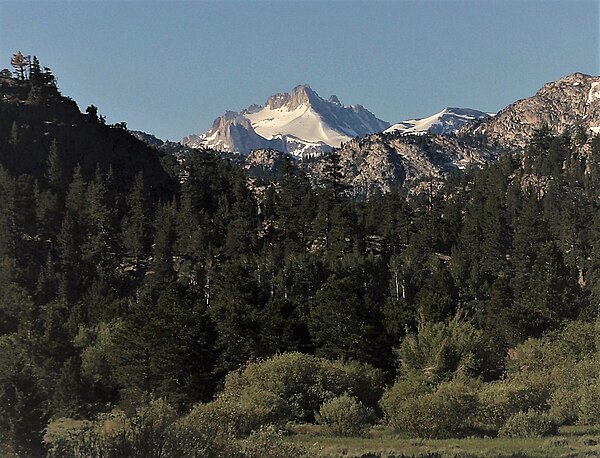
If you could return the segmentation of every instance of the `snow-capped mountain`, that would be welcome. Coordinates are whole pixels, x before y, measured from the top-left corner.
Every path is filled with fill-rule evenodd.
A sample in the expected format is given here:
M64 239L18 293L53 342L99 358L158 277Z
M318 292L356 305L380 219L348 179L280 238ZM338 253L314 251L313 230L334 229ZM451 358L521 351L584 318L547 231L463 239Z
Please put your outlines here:
M395 124L384 131L388 133L414 134L418 135L427 133L434 134L448 134L456 131L467 123L477 120L486 119L491 115L474 109L464 108L449 107L429 117L418 119L411 119Z
M273 149L288 153L298 157L306 157L326 151L356 137L361 137L384 130L390 124L379 119L361 105L343 106L335 95L326 100L322 98L307 85L301 85L294 88L291 93L281 93L271 96L263 106L253 105L238 113L229 111L215 120L212 127L204 134L185 137L180 143L192 147L204 147L246 154L255 149Z

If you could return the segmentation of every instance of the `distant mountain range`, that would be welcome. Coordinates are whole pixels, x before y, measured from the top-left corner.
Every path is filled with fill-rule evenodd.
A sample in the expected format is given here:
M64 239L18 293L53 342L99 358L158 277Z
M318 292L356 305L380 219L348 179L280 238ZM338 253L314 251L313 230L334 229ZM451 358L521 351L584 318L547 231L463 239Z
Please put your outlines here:
M317 156L335 148L340 156L346 182L356 194L365 195L405 187L417 193L435 183L440 184L451 169L480 166L506 152L522 149L537 129L547 126L556 134L582 129L590 135L600 134L600 77L574 73L544 86L531 97L516 101L495 115L468 108L447 108L429 117L404 121L390 126L361 106L345 107L333 95L326 101L306 85L297 87L289 94L278 94L269 98L264 106L252 106L239 113L229 112L216 120L212 128L204 134L187 136L181 143L187 147L201 147L243 154L238 160L245 160L248 171L271 170L278 164L277 151L290 154L299 159ZM323 161L315 160L304 165L316 180L323 172ZM161 149L167 152L174 150L163 145Z
M202 135L191 135L181 140L182 150L178 150L177 143L156 144L161 141L142 132L133 133L140 139L168 153L185 152L186 148L208 148L220 151L242 153L236 160L245 161L247 169L263 175L278 165L277 152L290 154L298 159L314 158L335 148L339 153L347 183L359 194L366 195L406 186L414 193L431 186L431 181L440 183L451 169L479 166L505 152L523 148L536 130L546 125L555 133L572 132L580 128L592 135L600 133L600 77L575 73L545 85L532 97L516 101L495 115L468 108L446 108L430 117L408 120L390 125L359 105L350 107L343 106L334 95L326 101L306 85L298 86L290 93L277 94L269 98L263 107L254 105L239 113L229 112L215 121L212 128ZM315 179L323 173L321 160L306 163L306 167Z
M493 116L486 115L462 124L453 136L437 135L430 132L426 135L406 135L422 133L418 129L432 129L444 117L443 112L423 120L401 123L401 128L392 127L382 133L376 133L360 139L347 142L338 151L347 182L358 194L370 194L405 187L414 192L439 185L451 170L473 166L480 166L508 152L518 151L525 147L535 131L547 126L554 134L568 133L573 134L580 129L588 135L600 134L600 77L575 73L545 85L531 97L514 102ZM310 165L318 175L320 165L316 163Z
M576 73L544 85L531 97L516 101L494 115L466 108L447 108L427 118L408 120L391 126L361 106L346 107L333 95L326 101L306 85L296 87L292 92L274 95L262 106L252 106L239 113L229 112L216 120L212 128L205 134L187 137L183 143L165 142L144 132L130 132L121 124L109 126L92 109L82 114L75 103L50 87L44 87L44 92L29 91L26 84L13 78L0 76L0 97L4 111L0 121L0 132L7 138L17 137L28 144L7 163L13 172L36 175L44 166L53 139L64 145L64 170L72 170L78 163L87 179L94 174L97 166L114 168L120 184L129 183L140 170L163 190L174 185L161 163L189 153L191 147L213 148L247 169L249 176L268 179L276 174L286 155L294 156L313 182L318 183L326 172L326 151L335 150L338 155L342 178L356 196L362 197L404 188L410 193L429 191L441 184L452 170L481 166L504 154L523 150L538 129L547 127L555 134L577 134L574 144L584 156L592 143L583 141L587 137L600 134L600 77Z
M346 141L383 131L410 134L448 134L456 131L466 123L489 118L490 114L468 108L446 108L440 112L425 118L408 120L392 125L378 118L361 105L344 106L334 94L326 100L321 97L307 85L299 85L293 89L291 93L280 93L269 97L264 106L253 105L240 112L227 111L224 115L215 120L212 127L203 134L186 136L181 142L184 146L208 148L223 151L247 154L256 149L272 149L290 154L299 158L311 157L341 146Z

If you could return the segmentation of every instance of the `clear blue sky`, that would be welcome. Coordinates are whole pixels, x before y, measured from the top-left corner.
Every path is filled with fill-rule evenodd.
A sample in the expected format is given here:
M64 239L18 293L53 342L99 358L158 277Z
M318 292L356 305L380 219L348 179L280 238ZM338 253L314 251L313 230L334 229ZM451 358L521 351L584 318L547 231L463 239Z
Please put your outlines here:
M19 50L39 57L42 65L51 67L64 94L77 101L81 109L94 103L110 122L127 121L129 128L147 131L165 139L178 140L186 134L203 132L227 109L238 111L253 103L263 103L270 94L291 90L296 84L309 83L323 98L336 93L343 104L361 104L386 121L397 122L407 118L428 116L448 105L496 111L519 98L530 96L543 84L576 71L599 75L600 18L599 1L482 1L184 1L54 1L0 0L0 68L8 67L11 54Z

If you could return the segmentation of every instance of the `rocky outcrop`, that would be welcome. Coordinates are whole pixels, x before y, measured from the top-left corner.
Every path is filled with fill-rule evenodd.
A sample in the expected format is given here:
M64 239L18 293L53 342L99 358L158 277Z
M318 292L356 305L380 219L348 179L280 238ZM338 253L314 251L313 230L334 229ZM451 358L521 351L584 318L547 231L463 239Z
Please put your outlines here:
M365 138L352 140L336 151L340 156L340 162L345 179L355 195L365 197L379 193L386 193L404 186L411 193L418 193L428 188L440 186L447 173L457 168L465 168L471 166L481 166L487 161L496 158L500 150L487 148L484 144L457 138L439 135L409 136L398 134L375 134ZM324 158L308 165L312 176L318 179L324 173Z
M548 126L554 133L559 134L565 131L572 131L581 126L587 131L600 133L600 78L580 73L575 73L556 81L546 84L532 97L520 100L508 106L492 118L485 121L476 126L469 126L462 130L460 134L484 136L489 141L510 149L524 147L533 133L544 126Z

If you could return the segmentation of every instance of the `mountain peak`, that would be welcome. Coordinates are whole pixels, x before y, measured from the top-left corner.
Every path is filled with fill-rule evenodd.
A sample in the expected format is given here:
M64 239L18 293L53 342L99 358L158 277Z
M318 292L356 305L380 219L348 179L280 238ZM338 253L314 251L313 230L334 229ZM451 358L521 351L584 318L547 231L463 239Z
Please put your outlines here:
M545 84L531 97L519 100L509 105L492 118L479 126L475 127L475 132L485 134L489 139L509 148L524 148L535 131L543 126L548 126L557 134L567 131L571 131L577 127L581 127L594 133L600 133L600 77L588 75L580 72L576 72L554 81Z
M428 117L416 119L411 119L395 124L386 130L387 133L395 133L421 135L426 133L437 134L448 134L456 131L466 124L473 121L490 118L489 114L469 108L447 107L439 112Z
M265 106L272 110L275 110L281 108L287 104L291 96L287 93L278 93L269 97L266 102ZM253 110L254 113L258 110ZM252 105L253 107L257 105Z
M323 100L318 95L308 84L303 84L295 87L292 91L290 95L288 106L289 110L293 110L302 105L310 106Z
M215 121L211 129L202 135L191 135L181 140L184 145L194 147L210 147L230 151L249 153L251 149L262 148L271 148L299 156L325 151L355 137L361 137L372 133L380 132L390 124L377 118L372 113L358 105L350 107L344 107L336 96L331 96L328 100L324 100L307 84L297 85L291 92L278 93L268 98L264 106L252 105L239 113L227 112ZM231 125L237 125L234 136L231 129ZM253 141L245 141L246 136Z
M337 105L342 105L337 96L335 95L331 95L328 100L328 101Z
M291 111L302 105L307 105L309 106L321 99L316 92L312 90L308 84L302 84L304 85L299 85L294 88L291 93L278 93L268 98L266 102L265 106L272 110L280 109L284 107ZM244 111L249 113L255 112L254 108L257 105L254 105Z

